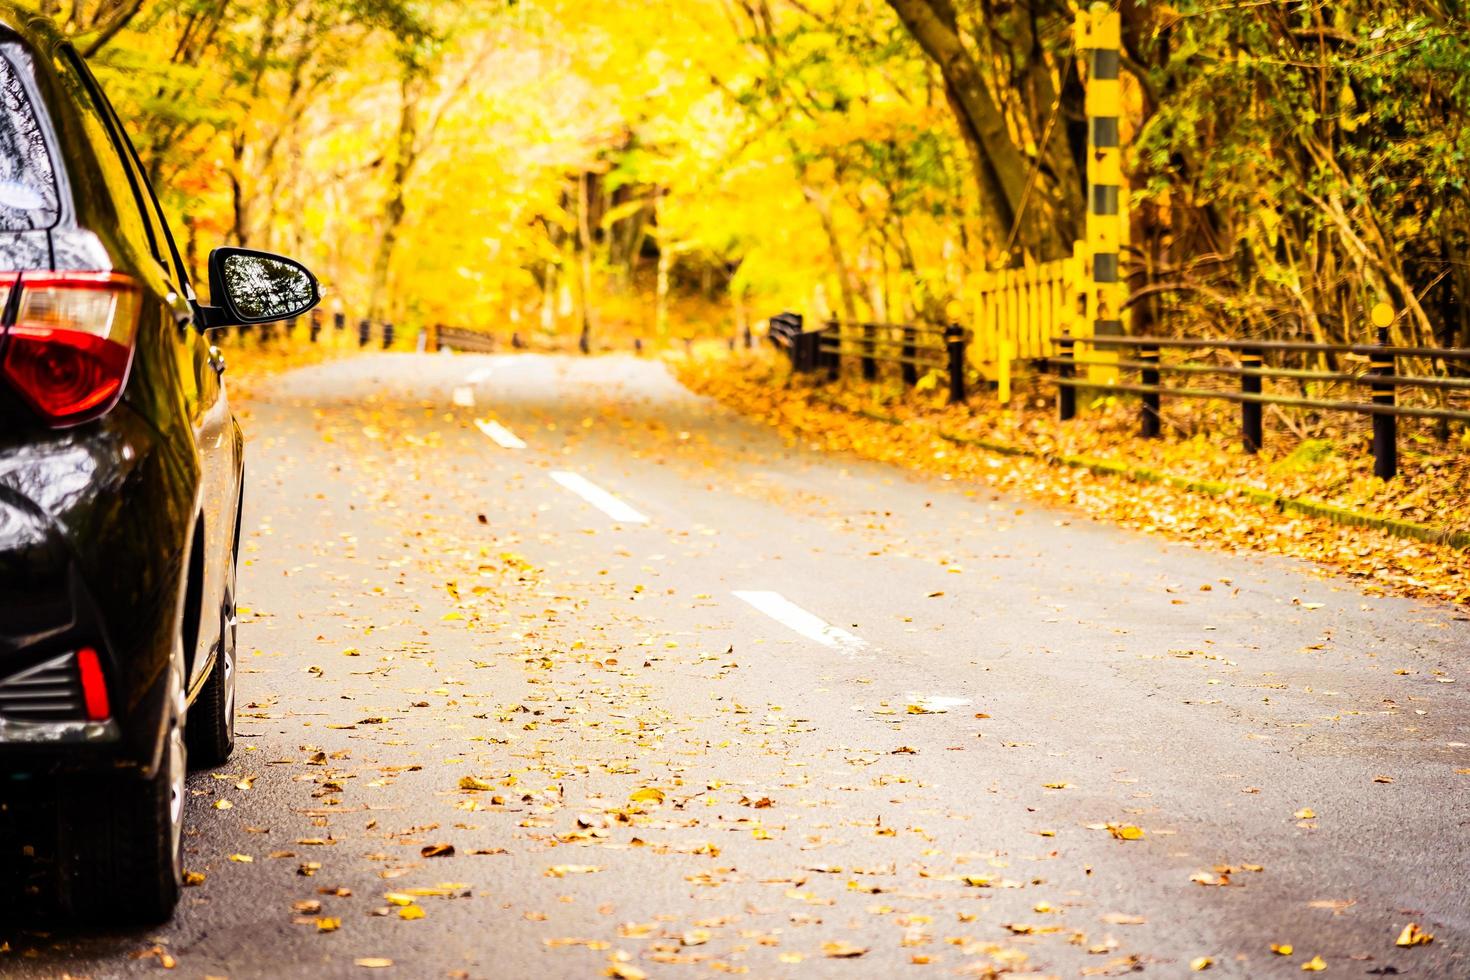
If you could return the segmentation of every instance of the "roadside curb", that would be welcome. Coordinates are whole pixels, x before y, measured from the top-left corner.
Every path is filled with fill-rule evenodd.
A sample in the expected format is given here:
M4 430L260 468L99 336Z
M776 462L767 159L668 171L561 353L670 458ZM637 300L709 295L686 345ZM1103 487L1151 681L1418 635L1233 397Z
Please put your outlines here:
M1047 452L978 437L963 436L937 429L936 435L950 443L978 448L999 455L1035 459L1055 466L1087 470L1098 475L1113 476L1139 483L1167 485L1188 492L1220 497L1237 497L1278 512L1299 514L1343 526L1369 528L1397 537L1429 544L1444 545L1461 550L1470 550L1470 532L1450 530L1348 509L1305 498L1294 498L1246 486L1218 481L1194 479L1108 459ZM816 400L830 408L892 425L907 425L902 419L865 409L851 409L818 394Z

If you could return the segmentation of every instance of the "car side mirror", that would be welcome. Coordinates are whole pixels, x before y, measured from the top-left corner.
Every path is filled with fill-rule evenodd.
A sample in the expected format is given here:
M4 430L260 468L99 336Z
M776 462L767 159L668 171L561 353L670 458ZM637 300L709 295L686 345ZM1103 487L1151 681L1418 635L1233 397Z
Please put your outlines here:
M321 300L320 284L308 269L294 260L270 253L234 247L222 247L212 251L209 260L209 272L212 307L202 308L204 329L223 326L268 323L299 316L316 306Z

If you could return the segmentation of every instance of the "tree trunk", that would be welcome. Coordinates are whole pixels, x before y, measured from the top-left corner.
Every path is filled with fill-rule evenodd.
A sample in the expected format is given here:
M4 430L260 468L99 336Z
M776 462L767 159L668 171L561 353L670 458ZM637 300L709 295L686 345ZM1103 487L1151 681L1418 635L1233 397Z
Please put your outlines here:
M1014 143L1004 117L978 63L965 47L959 33L956 9L949 0L887 0L926 55L938 66L945 85L945 94L972 159L982 210L994 245L1004 244L1020 210L1030 167L1027 158ZM1035 255L1044 245L1035 228L1022 227L1019 242ZM1056 242L1046 242L1047 250L1057 249Z
M382 318L391 267L402 223L406 215L406 187L418 154L418 103L422 70L415 66L405 66L401 80L401 106L395 153L379 242L373 265L367 316L375 320Z

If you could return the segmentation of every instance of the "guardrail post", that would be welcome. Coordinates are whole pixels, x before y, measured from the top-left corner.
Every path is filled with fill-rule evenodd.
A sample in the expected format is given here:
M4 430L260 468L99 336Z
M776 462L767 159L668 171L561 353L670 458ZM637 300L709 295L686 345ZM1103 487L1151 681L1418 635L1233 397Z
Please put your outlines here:
M518 350L522 349L525 346L520 336L518 331L513 331L512 336L512 348Z
M1143 438L1158 438L1161 432L1161 396L1157 390L1142 393L1141 434ZM1156 389L1160 386L1160 373L1157 367L1160 359L1160 351L1156 346L1140 347L1138 354L1140 361L1154 366L1141 369L1141 384L1146 387L1151 386Z
M310 316L308 330L308 338L310 343L314 344L318 342L319 337L322 327L321 310L313 310Z
M944 335L948 356L949 388L949 404L963 403L966 397L965 360L965 331L960 325L951 323L945 327Z
M273 333L273 324L268 322L259 325L259 342L263 347L272 339Z
M383 325L382 350L389 350L394 342L395 328L393 322L388 322Z
M877 363L875 357L875 347L874 342L876 327L871 324L863 324L863 353L861 363L862 379L870 381L877 378Z
M1247 454L1257 454L1263 445L1263 405L1260 401L1242 401L1241 409L1242 425L1242 447ZM1263 379L1261 375L1246 373L1241 375L1241 392L1247 395L1261 395L1263 391ZM1262 352L1258 350L1242 351L1241 358L1242 369L1247 372L1262 370L1264 363Z
M1068 332L1059 339L1059 355L1062 362L1058 367L1059 379L1064 382L1076 377L1075 356L1075 340ZM1076 388L1069 383L1060 383L1057 387L1057 404L1059 421L1070 421L1076 417Z
M299 317L293 316L286 321L284 329L285 336L288 340L293 337L298 323Z
M747 350L753 349L755 345L753 331L748 319L744 326L744 345Z
M640 337L634 339L634 351L636 356L642 356L644 351L642 338Z
M338 312L334 313L334 331L339 333L345 331L347 319L345 312Z
M363 348L367 346L370 340L371 328L371 320L364 318L359 321L358 330L358 344L359 348Z
M1373 447L1375 476L1385 480L1393 479L1397 474L1397 451L1396 440L1397 416L1390 412L1375 412L1373 416ZM1390 376L1396 374L1395 357L1391 352L1375 352L1370 355L1370 372L1375 375ZM1393 382L1385 381L1381 382L1375 381L1372 385L1372 401L1375 406L1385 406L1391 408L1395 403L1395 388ZM1389 329L1387 325L1378 327L1378 345L1385 348L1389 346ZM1375 322L1379 319L1378 312L1375 308L1374 315ZM1390 309L1388 316L1390 323L1393 315Z
M916 336L915 327L906 323L902 328L902 342L901 355L903 359L901 366L901 372L902 380L905 386L912 387L917 383L918 373L916 360L917 352L915 344Z

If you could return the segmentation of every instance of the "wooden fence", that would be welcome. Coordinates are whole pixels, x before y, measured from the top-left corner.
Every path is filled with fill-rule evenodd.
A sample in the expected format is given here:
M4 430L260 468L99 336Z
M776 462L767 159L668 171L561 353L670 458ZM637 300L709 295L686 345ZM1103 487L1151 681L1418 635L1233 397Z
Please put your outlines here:
M977 274L970 288L974 309L969 364L988 380L1000 383L1014 371L1057 354L1055 338L1063 333L1079 337L1092 336L1091 322L1078 302L1086 297L1086 263L1080 244L1072 257L1019 269L1007 269Z

